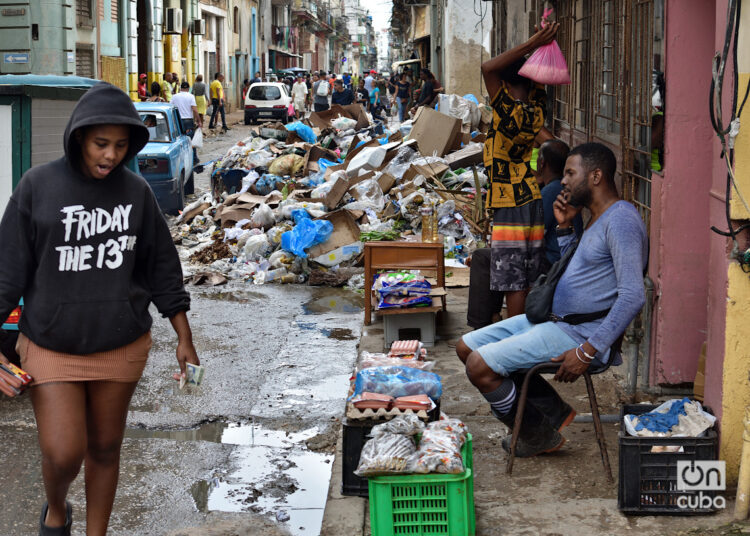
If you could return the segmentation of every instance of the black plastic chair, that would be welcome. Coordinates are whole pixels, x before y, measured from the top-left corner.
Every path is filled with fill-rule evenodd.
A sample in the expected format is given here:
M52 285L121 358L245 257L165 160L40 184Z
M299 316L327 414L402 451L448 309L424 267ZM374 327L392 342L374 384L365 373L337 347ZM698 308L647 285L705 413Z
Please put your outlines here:
M517 410L513 428L510 452L506 467L506 474L511 475L515 456L516 446L520 431L526 404L530 379L536 374L557 372L562 363L545 362L534 366L526 372L519 397ZM586 383L594 426L606 477L609 483L614 482L610 465L604 434L601 423L596 396L591 376L605 371L611 366L607 363L593 370L587 370L582 375ZM609 361L613 359L611 355Z

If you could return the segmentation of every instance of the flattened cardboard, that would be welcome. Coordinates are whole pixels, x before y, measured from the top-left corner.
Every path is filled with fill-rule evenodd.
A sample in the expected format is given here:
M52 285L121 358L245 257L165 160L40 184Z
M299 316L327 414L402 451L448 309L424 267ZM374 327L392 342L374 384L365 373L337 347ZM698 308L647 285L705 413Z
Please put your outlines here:
M426 107L421 107L418 112L409 138L416 140L420 153L424 156L432 156L436 153L440 158L448 153L454 145L456 138L460 133L462 124L461 120L441 113Z
M461 168L466 168L473 165L478 165L483 163L483 146L481 145L469 146L465 147L460 150L450 154L445 157L446 161L449 163L450 169L455 170Z
M357 121L355 128L357 130L368 127L370 124L366 114L361 105L354 104L343 106L333 104L330 109L322 112L315 112L311 113L308 119L311 126L324 130L332 127L332 121L340 115Z
M250 219L257 206L255 203L239 203L228 207L224 207L220 214L221 226L226 227L231 226L235 223L244 219Z
M434 163L436 164L422 165L412 164L406 171L402 177L402 181L409 181L418 175L424 176L425 178L432 177L440 179L445 172L449 169L449 166L441 163Z
M333 185L323 200L324 204L329 211L334 210L341 200L349 187L349 181L344 177L338 176L335 180Z
M329 213L318 219L325 219L331 221L334 227L333 232L328 240L309 249L308 254L309 258L314 259L318 257L341 247L349 245L359 240L360 230L355 220L347 210L341 209Z
M191 210L183 213L182 218L183 223L190 223L196 216L200 214L207 209L211 207L210 203L205 202Z
M380 177L377 179L380 186L384 194L386 194L392 189L396 182L396 178L391 175L386 173L382 173Z
M306 154L303 168L305 177L312 173L316 173L319 171L318 160L322 158L333 161L338 161L338 158L335 152L329 150L317 145L310 147Z

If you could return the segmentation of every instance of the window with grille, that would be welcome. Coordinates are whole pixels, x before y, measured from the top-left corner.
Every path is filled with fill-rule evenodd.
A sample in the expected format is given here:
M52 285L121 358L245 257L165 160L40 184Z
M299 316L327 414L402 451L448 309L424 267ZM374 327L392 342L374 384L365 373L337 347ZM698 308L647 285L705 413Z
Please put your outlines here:
M93 27L93 17L92 0L76 0L76 22L78 27Z
M94 61L94 52L93 47L87 46L76 46L76 75L82 77L95 78Z

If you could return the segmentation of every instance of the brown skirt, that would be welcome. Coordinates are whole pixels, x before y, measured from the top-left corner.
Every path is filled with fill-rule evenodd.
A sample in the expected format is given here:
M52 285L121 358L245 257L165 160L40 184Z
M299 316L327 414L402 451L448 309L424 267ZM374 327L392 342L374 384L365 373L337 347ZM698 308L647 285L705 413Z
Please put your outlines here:
M102 381L125 382L137 382L143 373L152 343L151 335L149 331L131 343L112 350L84 355L79 355L53 351L39 346L22 334L19 335L16 348L21 360L21 367L32 376L34 385L57 382Z

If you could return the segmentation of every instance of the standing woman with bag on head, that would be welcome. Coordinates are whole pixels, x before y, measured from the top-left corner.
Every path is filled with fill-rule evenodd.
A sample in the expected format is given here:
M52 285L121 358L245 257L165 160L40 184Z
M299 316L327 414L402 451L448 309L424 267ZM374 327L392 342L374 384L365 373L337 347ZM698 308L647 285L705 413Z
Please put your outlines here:
M482 64L481 68L487 90L492 100L493 118L484 147L484 163L490 184L487 206L494 210L492 229L490 277L490 290L504 293L509 317L524 313L526 295L532 284L542 272L545 258L544 245L544 219L542 199L539 186L532 172L531 159L534 142L544 127L546 112L546 94L544 87L518 74L525 61L525 55L552 41L559 27L559 23L550 23L526 42Z
M40 536L71 535L72 509L65 496L85 460L86 535L105 536L116 493L121 447L130 400L145 367L151 345L149 304L153 302L163 316L168 317L178 336L176 356L183 376L187 363L199 364L186 314L191 301L183 286L181 265L164 217L146 180L124 167L147 143L149 134L128 95L112 85L101 83L91 88L77 103L64 134L65 157L28 170L14 192L0 222L0 258L15 260L0 264L0 316L6 318L22 296L25 304L17 346L23 367L33 378L30 394L37 425L46 498L39 523Z

